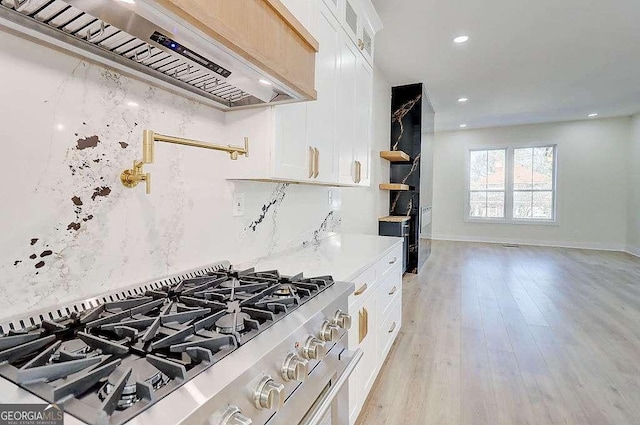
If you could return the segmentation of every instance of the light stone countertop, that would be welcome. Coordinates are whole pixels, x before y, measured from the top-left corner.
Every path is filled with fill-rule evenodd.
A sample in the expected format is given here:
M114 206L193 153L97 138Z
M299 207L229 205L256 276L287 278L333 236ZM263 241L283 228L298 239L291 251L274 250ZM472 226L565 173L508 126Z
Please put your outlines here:
M277 269L282 275L292 275L303 272L305 277L331 275L335 281L350 281L372 265L381 257L387 254L394 248L402 244L403 239L398 237L379 236L359 234L337 234L321 240L319 244L309 244L304 247L286 251L256 260L241 263L233 266L239 269L254 267L257 271Z

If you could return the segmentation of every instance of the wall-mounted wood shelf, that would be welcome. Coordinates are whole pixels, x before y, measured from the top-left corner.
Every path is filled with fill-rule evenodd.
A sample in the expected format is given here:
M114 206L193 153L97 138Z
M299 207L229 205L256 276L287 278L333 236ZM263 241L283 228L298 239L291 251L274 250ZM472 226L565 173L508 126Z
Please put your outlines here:
M410 190L410 189L409 185L405 184L391 183L383 183L378 185L380 190L401 191L406 191Z
M410 161L410 156L406 153L402 151L380 151L380 157L385 159L391 162L405 162Z
M411 216L386 216L384 217L380 217L377 219L381 222L395 222L395 223L408 221L411 220Z

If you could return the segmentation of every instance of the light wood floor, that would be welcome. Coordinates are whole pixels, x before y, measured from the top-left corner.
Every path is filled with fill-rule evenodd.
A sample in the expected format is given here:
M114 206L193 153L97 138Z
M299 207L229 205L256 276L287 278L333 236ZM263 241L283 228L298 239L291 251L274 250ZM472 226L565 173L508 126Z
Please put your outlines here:
M445 242L435 242L433 253L421 274L405 279L402 329L359 417L358 425L399 424L423 425L512 424L640 425L640 259L621 253L533 247L508 248L498 245Z

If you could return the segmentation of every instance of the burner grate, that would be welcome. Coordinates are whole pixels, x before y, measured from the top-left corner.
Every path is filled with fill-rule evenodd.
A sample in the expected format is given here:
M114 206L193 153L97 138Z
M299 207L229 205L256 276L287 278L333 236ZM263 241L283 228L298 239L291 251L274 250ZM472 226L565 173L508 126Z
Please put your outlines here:
M84 313L104 305L106 309L108 305L124 301L130 297L143 296L148 292L171 286L183 280L203 278L208 273L229 269L231 264L227 261L213 263L202 268L198 268L172 275L160 280L153 280L140 284L132 285L123 289L112 291L102 295L66 304L49 309L32 312L26 316L18 317L4 321L0 321L0 337L11 334L20 334L36 328L46 321L59 321L69 317L74 313Z

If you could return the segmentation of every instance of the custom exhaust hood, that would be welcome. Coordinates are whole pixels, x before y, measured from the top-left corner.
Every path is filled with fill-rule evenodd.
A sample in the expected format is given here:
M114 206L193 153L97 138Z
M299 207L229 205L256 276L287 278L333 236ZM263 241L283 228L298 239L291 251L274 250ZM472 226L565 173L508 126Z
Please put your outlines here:
M308 96L298 92L206 34L152 1L146 0L0 0L0 26L27 38L42 42L108 66L124 73L223 110L262 106L306 100Z

